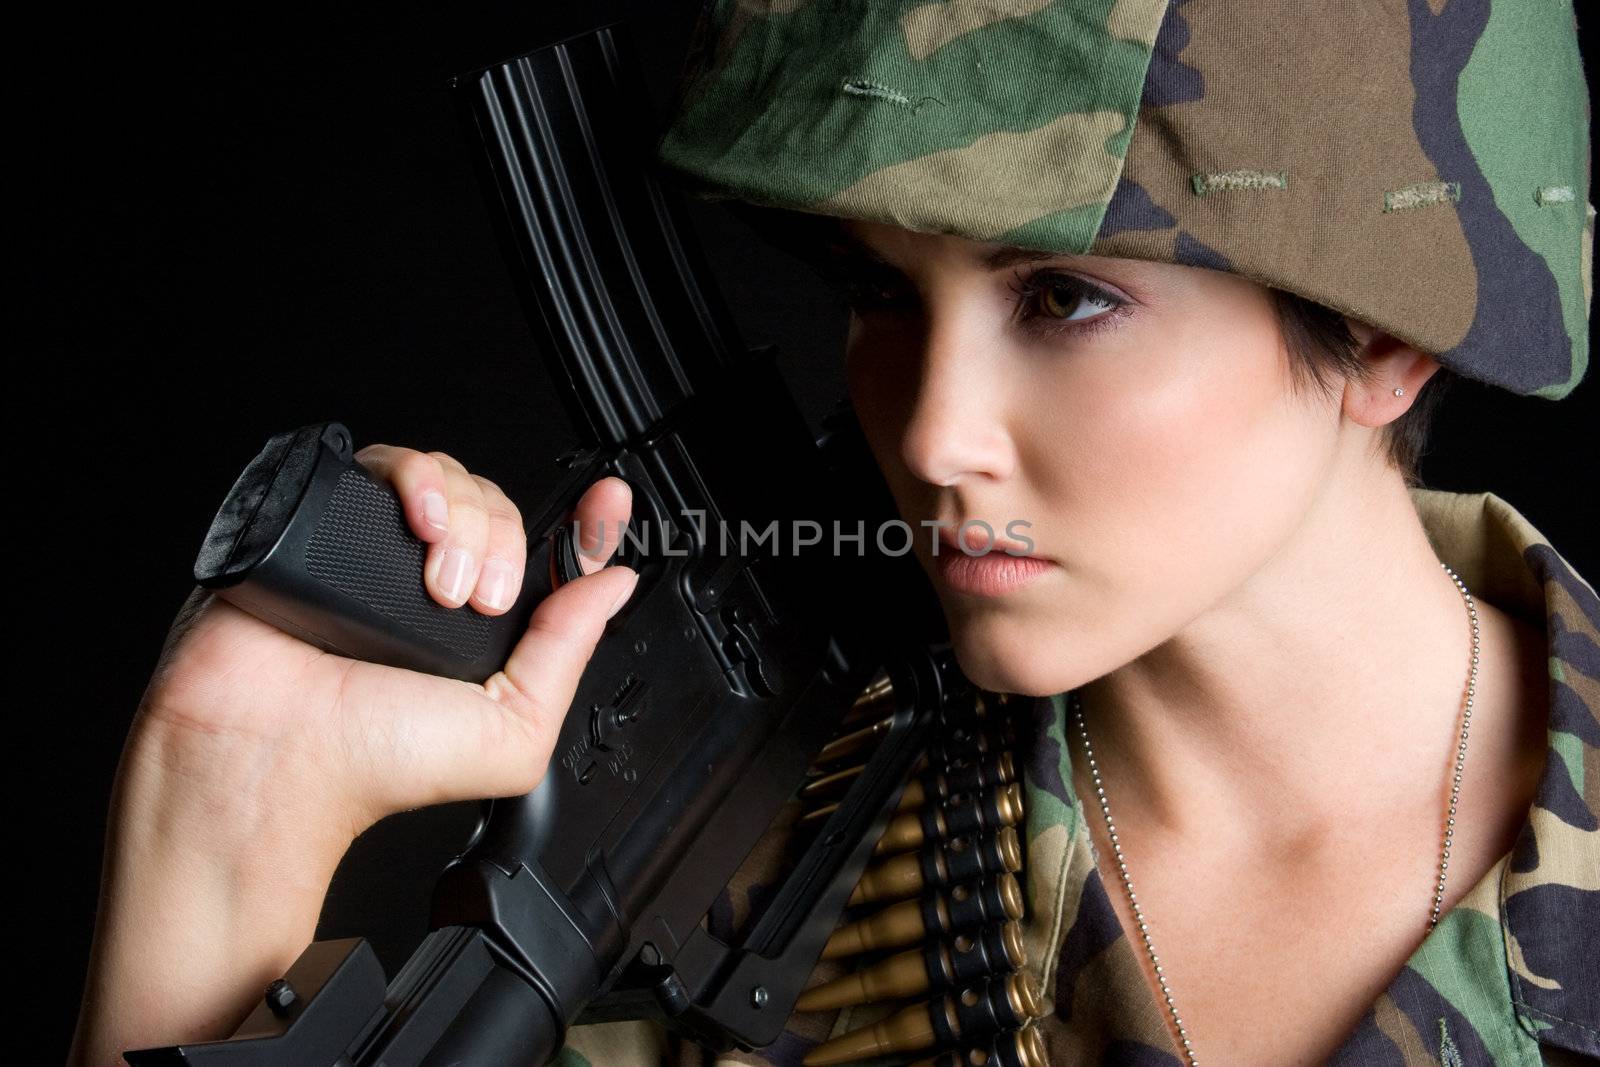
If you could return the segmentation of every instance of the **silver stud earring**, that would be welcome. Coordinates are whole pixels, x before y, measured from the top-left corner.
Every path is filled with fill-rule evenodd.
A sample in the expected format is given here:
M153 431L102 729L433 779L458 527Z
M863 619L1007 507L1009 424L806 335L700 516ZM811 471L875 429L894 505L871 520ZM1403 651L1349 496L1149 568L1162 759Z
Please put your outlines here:
M1403 387L1397 387L1392 391L1396 397L1403 397L1405 392Z

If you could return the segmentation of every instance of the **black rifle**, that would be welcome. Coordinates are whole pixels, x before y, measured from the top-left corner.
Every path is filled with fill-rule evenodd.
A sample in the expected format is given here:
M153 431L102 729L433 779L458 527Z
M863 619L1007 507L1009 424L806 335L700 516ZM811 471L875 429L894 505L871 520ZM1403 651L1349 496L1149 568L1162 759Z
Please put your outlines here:
M741 348L672 199L653 178L638 67L610 26L454 79L457 97L486 150L482 162L509 261L586 444L560 461L559 484L531 523L526 583L515 609L496 619L434 603L420 584L424 545L409 533L394 493L352 460L350 431L334 422L276 435L240 477L214 520L196 564L197 581L288 632L345 655L478 682L500 668L539 600L577 571L569 525L571 505L596 478L615 473L632 485L635 529L672 530L672 538L629 537L615 556L641 573L633 598L609 624L583 677L542 785L526 796L489 802L474 837L437 883L428 936L388 986L372 949L361 938L313 943L229 1040L124 1053L134 1067L180 1064L274 1067L513 1067L548 1062L571 1022L651 1017L716 1048L765 1046L777 1038L881 832L928 729L970 691L943 644L937 602L911 555L885 555L868 531L863 554L732 550L710 531L789 529L796 520L855 532L895 513L853 421L837 418L821 442L807 428L766 351ZM893 685L893 727L742 942L726 945L700 925L715 899L797 787L861 689L885 671Z

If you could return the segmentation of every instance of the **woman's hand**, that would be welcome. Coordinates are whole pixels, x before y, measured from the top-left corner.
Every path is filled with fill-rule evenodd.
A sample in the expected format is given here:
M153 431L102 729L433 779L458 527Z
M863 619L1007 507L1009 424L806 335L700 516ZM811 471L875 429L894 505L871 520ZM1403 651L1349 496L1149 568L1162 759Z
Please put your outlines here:
M226 1038L313 937L322 901L338 862L355 836L387 814L447 801L518 795L539 785L576 686L608 619L630 596L638 575L624 566L604 567L631 509L631 490L611 476L593 484L576 506L583 576L564 584L538 605L503 670L479 685L326 654L197 588L179 611L129 733L114 786L94 947L70 1065L122 1065L122 1049ZM424 584L438 603L492 615L505 612L516 600L528 552L519 511L503 492L447 455L374 444L354 457L397 489L411 530L428 544Z

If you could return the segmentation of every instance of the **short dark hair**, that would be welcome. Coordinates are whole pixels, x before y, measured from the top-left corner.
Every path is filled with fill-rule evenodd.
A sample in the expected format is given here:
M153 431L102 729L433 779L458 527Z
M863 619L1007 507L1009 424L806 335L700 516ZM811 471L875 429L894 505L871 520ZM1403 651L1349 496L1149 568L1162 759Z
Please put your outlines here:
M1369 383L1376 375L1375 366L1362 357L1359 344L1343 314L1286 290L1270 288L1273 304L1289 355L1291 373L1295 390L1314 384L1329 400L1340 382ZM1408 488L1421 486L1419 466L1439 400L1456 376L1446 367L1440 366L1421 387L1406 412L1382 428L1382 445L1390 462L1402 475Z

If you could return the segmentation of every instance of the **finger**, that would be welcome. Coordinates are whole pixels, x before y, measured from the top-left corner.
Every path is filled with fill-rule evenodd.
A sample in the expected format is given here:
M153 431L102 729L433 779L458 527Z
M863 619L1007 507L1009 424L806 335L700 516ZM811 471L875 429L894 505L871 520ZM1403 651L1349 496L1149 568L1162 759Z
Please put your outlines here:
M483 564L471 598L472 605L483 614L502 615L516 599L522 580L527 558L526 535L520 511L504 492L490 480L474 475L484 500L487 513L487 536Z
M521 795L536 787L544 777L563 719L613 606L632 591L637 576L627 567L612 567L604 574L573 579L541 602L505 668L480 685L346 659L338 720L353 796L350 803L367 825L386 815L417 807L460 800Z
M413 449L382 444L371 444L354 454L354 458L375 475L390 482L399 496L408 524L414 535L425 542L436 543L448 535L449 511L444 468L435 457Z
M582 495L574 509L574 525L577 536L580 567L586 575L601 569L616 549L632 509L632 491L627 482L617 476L608 476L597 481Z
M638 582L638 573L625 566L616 566L571 580L541 601L502 670L484 682L485 693L519 718L534 735L554 737L609 619L631 598Z
M489 514L483 491L472 475L456 460L440 451L428 454L441 464L449 504L450 526L444 539L430 546L424 567L424 584L437 602L452 608L464 605L478 583L489 535Z

